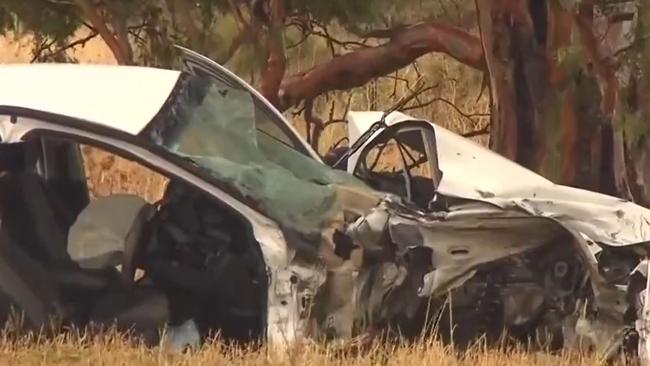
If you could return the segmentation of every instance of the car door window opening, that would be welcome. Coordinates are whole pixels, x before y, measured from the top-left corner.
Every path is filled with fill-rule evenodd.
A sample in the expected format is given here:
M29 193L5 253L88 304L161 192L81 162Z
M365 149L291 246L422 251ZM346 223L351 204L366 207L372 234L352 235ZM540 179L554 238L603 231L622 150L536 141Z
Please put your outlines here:
M96 198L72 214L72 220L61 220L67 202L59 202L63 196L55 192L58 186L74 187L78 175L73 168L84 170L83 166L69 167L68 154L62 154L61 146L74 150L82 142L102 151L103 146L92 141L42 131L26 136L24 143L1 144L0 184L2 225L0 238L3 247L11 248L11 253L0 253L0 260L17 261L18 255L27 267L21 270L11 262L7 268L13 276L28 278L34 274L28 268L50 277L52 303L75 308L77 312L65 313L45 305L46 314L31 310L46 303L22 302L18 304L27 314L28 326L37 328L52 315L66 324L81 326L90 322L101 324L118 321L117 325L127 330L136 324L134 331L148 342L158 343L159 329L167 325L175 326L191 320L202 340L218 331L227 340L258 340L265 336L267 284L266 270L259 246L253 236L248 224L241 216L196 188L173 177L160 201L152 204L133 194L114 194ZM49 170L59 181L58 185L37 173L26 152L31 150L30 146L59 146L39 150L38 156L31 156L54 167L65 167L63 171ZM37 291L30 282L6 283L10 297L19 293ZM120 148L112 147L110 151L132 161L127 154L120 154ZM139 279L133 276L136 270L141 272ZM86 185L80 187L88 194Z
M374 188L398 195L426 210L435 194L435 185L432 166L435 161L425 143L424 129L411 126L397 129L390 128L382 132L362 151L354 174L359 178L366 181ZM395 174L401 175L401 180L395 180Z

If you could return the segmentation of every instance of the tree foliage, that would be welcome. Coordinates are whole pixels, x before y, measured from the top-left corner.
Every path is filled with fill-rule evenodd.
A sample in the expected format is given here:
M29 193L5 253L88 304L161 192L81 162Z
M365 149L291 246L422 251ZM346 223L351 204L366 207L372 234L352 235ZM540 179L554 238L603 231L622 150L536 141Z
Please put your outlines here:
M10 31L20 35L31 35L37 40L47 40L50 46L64 47L74 41L73 37L78 30L85 28L103 38L120 63L136 63L161 66L168 66L174 63L172 44L177 43L194 48L216 58L223 57L222 52L232 36L220 26L229 15L227 6L233 1L205 0L194 1L178 0L109 0L103 1L83 0L6 0L0 3L0 33L6 33Z
M6 31L29 32L38 35L43 38L50 38L55 41L60 43L64 41L69 37L82 25L82 21L77 15L75 6L70 3L57 3L44 0L4 0L0 5L0 33L4 34Z

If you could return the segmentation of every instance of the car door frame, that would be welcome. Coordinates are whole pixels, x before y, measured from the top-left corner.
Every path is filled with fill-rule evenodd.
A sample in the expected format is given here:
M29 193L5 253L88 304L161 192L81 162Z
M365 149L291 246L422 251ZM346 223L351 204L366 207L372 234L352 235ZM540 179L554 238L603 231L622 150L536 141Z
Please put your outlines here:
M388 135L396 136L402 130L421 130L424 147L426 152L429 157L429 167L432 173L432 179L434 198L437 193L437 189L440 184L443 174L439 167L437 150L435 129L430 123L422 120L406 120L389 125L379 130L355 153L356 157L352 166L350 166L348 171L352 174L358 177L357 172L367 153L377 145L377 141L384 139ZM406 196L402 198L408 199Z
M266 327L265 338L272 343L285 344L296 339L302 327L301 319L298 315L300 306L297 286L293 286L294 278L301 278L300 271L296 272L292 262L293 250L288 247L284 233L276 222L221 189L188 162L181 159L173 159L161 149L150 143L145 143L141 137L132 135L106 127L83 121L71 117L17 107L1 107L0 112L0 120L6 116L10 118L14 127L1 143L20 142L39 134L70 138L78 142L86 141L90 145L100 146L111 152L119 151L121 156L125 156L157 172L180 180L214 198L234 211L244 220L249 223L254 239L258 242L267 275L268 282L266 302L267 312L264 319Z

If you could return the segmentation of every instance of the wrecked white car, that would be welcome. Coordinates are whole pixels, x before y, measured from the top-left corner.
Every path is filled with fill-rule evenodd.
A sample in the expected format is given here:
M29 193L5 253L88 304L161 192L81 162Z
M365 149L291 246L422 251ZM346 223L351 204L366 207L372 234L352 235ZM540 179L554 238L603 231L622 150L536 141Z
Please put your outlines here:
M650 239L650 211L617 198L557 185L437 125L398 113L351 112L348 117L351 147L329 168L275 109L241 79L204 57L185 49L185 71L137 67L62 65L0 66L0 117L0 313L6 318L12 307L23 311L28 325L41 328L54 318L63 324L113 323L136 332L155 342L162 326L189 344L215 333L232 340L266 340L280 345L304 338L347 340L360 335L388 332L412 339L435 331L445 339L464 344L484 334L494 340L505 332L516 338L558 348L585 342L614 353L640 333L642 349L646 330L644 310L646 242ZM171 180L161 201L151 205L134 196L116 195L90 201L78 144L97 146L166 175Z

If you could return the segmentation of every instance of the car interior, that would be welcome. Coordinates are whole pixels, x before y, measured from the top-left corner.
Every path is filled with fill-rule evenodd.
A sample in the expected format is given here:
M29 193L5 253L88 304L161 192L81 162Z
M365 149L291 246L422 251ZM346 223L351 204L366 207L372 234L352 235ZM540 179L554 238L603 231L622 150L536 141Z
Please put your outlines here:
M374 139L372 143L362 150L357 166L354 172L357 177L366 182L373 188L380 191L391 193L404 198L409 202L422 209L427 209L435 197L435 186L430 157L425 148L424 136L419 129L388 129Z
M157 202L149 203L134 195L130 199L146 209L148 216L139 215L116 247L114 238L105 235L110 222L95 222L94 226L103 232L91 234L75 229L82 217L107 217L89 214L124 198L124 194L90 198L78 143L66 138L40 136L23 142L0 145L0 325L5 324L16 310L23 314L24 326L32 330L41 330L54 324L83 328L91 325L110 326L139 335L148 343L159 342L162 328L193 321L201 338L218 335L226 340L245 341L261 339L265 328L267 279L265 266L260 249L246 220L203 192L174 177L170 181L162 198ZM87 264L71 258L72 230L83 233L85 242L93 246L96 258Z

